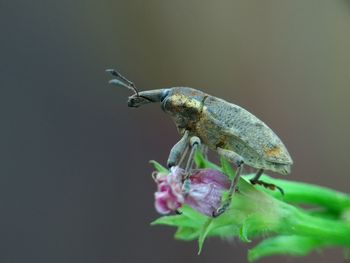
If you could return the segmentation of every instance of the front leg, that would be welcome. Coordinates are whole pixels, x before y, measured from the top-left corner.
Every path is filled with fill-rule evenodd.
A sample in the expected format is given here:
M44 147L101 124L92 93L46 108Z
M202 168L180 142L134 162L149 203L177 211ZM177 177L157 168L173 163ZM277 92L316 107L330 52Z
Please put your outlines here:
M232 198L233 194L237 191L237 187L239 180L241 172L243 168L244 161L242 157L236 153L232 151L220 148L217 148L217 150L218 154L225 158L229 161L237 166L237 169L235 177L231 182L230 186L227 200L215 211L213 211L213 217L216 217L220 215L225 212L231 203Z
M185 130L183 137L175 144L171 150L168 158L167 165L169 168L176 165L180 165L179 164L181 158L184 154L189 144L189 131L187 130Z
M183 190L186 196L190 191L191 183L191 182L189 178L192 171L192 167L194 162L194 155L197 149L197 148L201 146L201 141L199 137L195 136L194 136L190 138L190 143L191 149L187 162L183 178Z

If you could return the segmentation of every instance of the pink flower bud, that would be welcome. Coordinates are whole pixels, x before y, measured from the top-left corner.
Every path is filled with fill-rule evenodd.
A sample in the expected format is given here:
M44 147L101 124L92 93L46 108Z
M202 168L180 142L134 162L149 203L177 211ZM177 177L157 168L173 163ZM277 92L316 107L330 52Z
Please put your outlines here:
M155 180L158 186L157 192L155 194L155 206L157 211L162 214L167 214L180 208L183 204L187 204L196 210L206 215L211 216L213 212L220 207L222 194L224 191L228 190L230 186L230 182L227 176L216 170L210 169L197 170L189 177L190 183L188 192L186 192L183 186L183 182L184 170L178 167L172 167L171 172L167 175L163 173L156 173Z
M162 173L157 173L155 176L155 180L157 184L158 188L155 194L155 207L158 212L162 214L167 214L181 207L184 202L184 197L182 191L182 175L177 171L174 166L174 170L172 167L172 171L169 175Z

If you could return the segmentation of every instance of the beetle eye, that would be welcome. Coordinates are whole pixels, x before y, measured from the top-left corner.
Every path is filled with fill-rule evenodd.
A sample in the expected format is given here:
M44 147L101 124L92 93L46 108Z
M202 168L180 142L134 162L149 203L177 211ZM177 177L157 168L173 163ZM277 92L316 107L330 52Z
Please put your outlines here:
M162 92L160 100L162 103L163 101L168 95L170 91L169 89L166 89Z

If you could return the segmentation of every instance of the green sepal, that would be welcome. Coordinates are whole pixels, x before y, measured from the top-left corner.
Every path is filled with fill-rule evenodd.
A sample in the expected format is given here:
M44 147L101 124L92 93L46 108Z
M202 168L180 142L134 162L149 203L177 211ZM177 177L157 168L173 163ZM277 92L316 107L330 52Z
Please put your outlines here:
M252 241L248 238L248 233L249 223L245 222L244 222L241 227L239 231L239 235L240 239L244 242L249 243Z
M169 172L169 170L156 161L154 160L150 160L149 162L153 165L155 169L159 172L168 174Z
M171 216L164 216L157 219L151 223L152 226L157 225L163 225L181 227L198 227L196 222L189 218L183 215L175 215Z
M207 168L216 170L221 171L221 168L215 164L207 160L204 156L201 150L199 149L195 151L194 159L195 163L198 169L207 169Z
M199 235L199 231L198 228L189 227L183 226L180 227L179 226L175 234L175 239L187 241L191 241L197 239Z
M228 176L230 180L234 180L232 179L234 178L236 173L235 172L232 167L232 164L231 163L227 161L227 159L221 156L220 161L221 161L222 171L224 174Z
M180 215L174 215L164 216L157 219L150 224L153 225L164 225L182 227L190 227L197 228L197 229L206 222L207 217L199 212L194 210L185 204L180 210L179 208Z
M198 244L198 256L201 252L204 244L204 242L209 233L212 229L213 225L212 226L213 218L208 218L206 222L203 225L199 233Z
M206 161L204 157L202 152L201 151L197 149L194 155L194 161L197 167L197 168L201 169L205 169L206 167Z
M312 250L319 249L327 244L325 243L327 242L302 236L292 235L290 236L280 236L269 238L264 240L254 248L248 251L248 260L251 262L255 261L263 257L274 255L304 256L309 254Z

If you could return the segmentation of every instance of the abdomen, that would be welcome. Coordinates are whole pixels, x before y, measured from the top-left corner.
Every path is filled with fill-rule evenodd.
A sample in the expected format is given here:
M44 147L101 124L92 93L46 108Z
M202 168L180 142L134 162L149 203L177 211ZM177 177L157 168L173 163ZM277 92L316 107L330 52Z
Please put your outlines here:
M233 151L243 157L246 164L253 167L266 169L285 174L289 172L292 161L288 152L281 140L278 137L267 125L245 109L215 97L209 96L205 101L201 116L196 125L196 133L210 149L216 151L217 147Z

